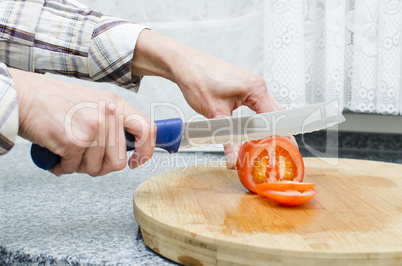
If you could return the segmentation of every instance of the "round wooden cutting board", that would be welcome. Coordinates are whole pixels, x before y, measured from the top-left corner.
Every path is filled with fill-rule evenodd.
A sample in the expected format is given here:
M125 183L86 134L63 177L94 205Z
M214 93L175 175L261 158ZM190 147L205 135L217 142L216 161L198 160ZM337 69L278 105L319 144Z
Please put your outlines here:
M370 161L345 159L333 160L331 165L326 160L318 158L304 158L306 171L304 182L317 183L318 194L310 201L297 207L285 207L269 200L247 192L238 179L237 173L217 164L201 165L179 169L161 174L148 179L137 188L134 195L134 213L147 246L164 257L183 264L200 265L393 265L402 265L402 165Z

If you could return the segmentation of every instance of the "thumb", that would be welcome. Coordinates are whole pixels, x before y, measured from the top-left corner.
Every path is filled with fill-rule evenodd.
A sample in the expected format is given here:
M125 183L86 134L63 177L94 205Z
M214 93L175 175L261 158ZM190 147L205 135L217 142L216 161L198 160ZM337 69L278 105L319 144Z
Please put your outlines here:
M224 149L224 153L226 158L226 165L227 169L235 169L237 164L238 155L240 148L242 144L241 142L236 142L232 143L226 143L223 145ZM225 115L219 114L221 115L217 115L213 118L220 118L227 117L231 117L231 115Z
M234 143L228 143L224 144L224 151L226 158L226 165L227 169L236 169L239 151L242 144L241 142L236 142Z

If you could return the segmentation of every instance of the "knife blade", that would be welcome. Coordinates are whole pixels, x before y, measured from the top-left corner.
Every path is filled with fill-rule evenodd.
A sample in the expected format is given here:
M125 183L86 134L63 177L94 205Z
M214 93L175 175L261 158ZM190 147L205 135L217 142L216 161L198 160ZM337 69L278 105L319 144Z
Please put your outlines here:
M180 149L223 143L248 141L262 138L274 135L279 136L287 136L308 133L324 129L344 121L345 119L340 112L337 101L328 102L315 104L304 107L274 112L265 113L246 116L217 118L183 122L181 118L177 118L155 121L157 128L156 143L156 147L164 149L170 153L176 152ZM34 143L31 148L31 156L34 163L39 167L45 170L49 169L56 165L62 158L58 155L53 153L47 149ZM134 144L135 140L133 135L125 131L127 151L135 150Z
M287 136L308 133L326 128L342 122L346 120L340 112L336 101L331 102L321 103L299 108L240 117L230 117L211 119L206 119L198 121L184 122L182 135L179 149L214 144L255 140L274 135L281 136Z

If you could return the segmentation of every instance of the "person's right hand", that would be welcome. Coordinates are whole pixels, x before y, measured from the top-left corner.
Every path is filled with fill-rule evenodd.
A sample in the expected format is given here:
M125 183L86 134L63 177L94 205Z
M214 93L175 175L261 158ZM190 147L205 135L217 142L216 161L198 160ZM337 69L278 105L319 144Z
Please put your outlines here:
M262 77L223 61L217 58L197 50L183 43L148 30L144 30L140 35L137 42L136 49L132 63L132 75L155 75L164 77L176 83L181 90L188 104L197 112L208 118L230 117L235 109L243 105L247 106L257 113L269 112L282 110L281 105L268 92L266 83ZM224 145L228 169L236 168L241 143L228 143ZM297 146L296 140L292 137L288 138Z
M153 121L141 111L131 106L115 93L104 91L81 85L64 82L39 74L9 68L9 72L14 81L18 99L19 111L19 135L61 156L61 161L49 171L57 175L67 174L77 172L86 173L92 176L98 176L123 169L127 163L126 146L124 132L124 128L135 137L135 151L128 162L130 167L134 168L145 162L152 156L155 145L156 127Z

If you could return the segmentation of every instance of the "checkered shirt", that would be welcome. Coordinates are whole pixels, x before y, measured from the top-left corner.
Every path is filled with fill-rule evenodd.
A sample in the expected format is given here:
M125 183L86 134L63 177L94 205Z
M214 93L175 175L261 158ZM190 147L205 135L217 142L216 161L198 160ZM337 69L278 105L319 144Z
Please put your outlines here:
M74 0L0 0L0 154L5 154L13 147L18 130L18 105L14 83L7 70L10 67L40 73L56 73L99 82L109 82L133 91L138 91L142 76L131 76L131 64L137 39L144 26L106 15L86 7Z

